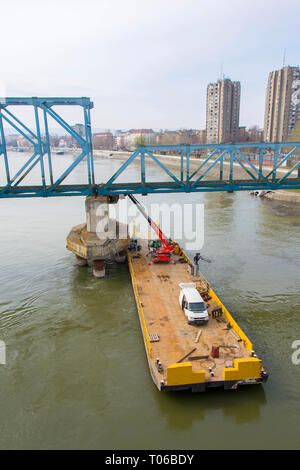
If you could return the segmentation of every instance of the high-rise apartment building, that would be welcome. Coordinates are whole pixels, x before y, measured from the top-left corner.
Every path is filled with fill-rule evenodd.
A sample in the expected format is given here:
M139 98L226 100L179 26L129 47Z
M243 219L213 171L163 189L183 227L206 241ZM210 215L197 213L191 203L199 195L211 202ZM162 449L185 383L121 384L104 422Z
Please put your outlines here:
M240 94L240 82L233 82L229 79L222 79L224 80L219 80L215 83L210 83L207 88L206 126L207 143L219 143L234 142L238 141L239 133Z
M270 72L268 82L266 94L264 126L264 140L267 142L278 142L286 140L290 134L297 120L300 119L300 68L288 66L279 70Z

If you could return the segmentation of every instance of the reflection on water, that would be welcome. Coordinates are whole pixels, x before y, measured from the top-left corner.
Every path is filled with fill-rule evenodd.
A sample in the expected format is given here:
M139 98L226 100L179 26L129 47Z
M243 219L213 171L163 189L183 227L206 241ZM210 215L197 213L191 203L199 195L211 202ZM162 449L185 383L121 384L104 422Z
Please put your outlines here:
M262 386L253 387L251 386L244 386L238 392L232 391L225 393L219 390L212 390L208 393L202 395L194 394L185 391L163 397L159 402L161 412L167 416L169 429L180 429L187 430L192 428L193 423L207 419L212 411L220 411L225 422L229 419L236 424L241 424L258 421L261 416L261 407L265 406L267 402L264 390ZM176 409L176 413L172 413L171 402ZM222 400L220 400L220 394L222 394Z
M159 393L150 376L127 266L109 264L105 280L95 279L89 269L76 267L73 255L65 249L65 240L70 228L84 220L84 198L0 200L1 233L0 338L7 344L7 365L0 367L0 447L19 448L215 448L280 448L299 447L300 401L300 367L291 363L291 343L299 338L300 324L300 216L298 208L281 206L271 201L262 201L242 192L234 194L220 193L184 194L176 197L176 203L205 203L205 242L200 254L213 262L202 262L201 268L219 296L252 341L257 352L270 374L269 382L262 386L246 387L234 392L212 391L206 394L176 393ZM95 165L105 180L122 163L111 159L97 159ZM174 203L174 195L154 195L140 199L147 206L152 202ZM66 168L73 159L65 155L58 163ZM79 181L85 168L82 163L73 177ZM139 177L136 166L130 169L131 176ZM157 177L155 167L150 167L153 177Z
M284 202L284 201L280 202L276 200L269 200L262 199L261 204L267 206L267 211L279 217L283 217L284 219L289 221L289 225L294 223L298 227L300 223L300 205L298 204Z

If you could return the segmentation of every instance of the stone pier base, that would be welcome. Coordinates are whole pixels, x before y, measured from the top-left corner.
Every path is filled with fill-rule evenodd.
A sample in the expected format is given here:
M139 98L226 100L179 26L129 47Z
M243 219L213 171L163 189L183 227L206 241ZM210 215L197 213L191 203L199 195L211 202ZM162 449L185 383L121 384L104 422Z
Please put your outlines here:
M120 251L120 252L115 254L115 260L116 262L121 264L126 262L127 258L127 252L124 250Z
M94 276L101 278L105 276L105 260L110 259L114 260L118 263L122 263L126 262L127 256L127 250L130 240L127 225L120 223L114 219L109 219L109 204L116 203L116 200L108 197L86 197L86 223L73 227L67 238L67 248L75 254L76 258L76 264L80 266L88 265L92 267ZM108 227L114 227L114 232L107 230Z
M77 255L75 255L76 259L76 264L79 266L86 266L87 264L87 259L81 257Z

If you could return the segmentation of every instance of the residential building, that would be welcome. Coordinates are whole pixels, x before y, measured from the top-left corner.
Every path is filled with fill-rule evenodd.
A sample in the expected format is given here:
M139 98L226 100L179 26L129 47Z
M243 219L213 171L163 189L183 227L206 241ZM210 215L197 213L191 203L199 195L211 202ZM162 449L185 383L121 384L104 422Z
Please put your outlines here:
M199 144L206 144L207 142L207 134L206 129L204 130L200 130L198 131L199 139Z
M136 145L136 141L138 137L142 137L145 145L154 145L156 140L155 137L155 132L151 129L133 129L129 130L125 139L127 148L131 150L135 149Z
M155 135L155 145L174 145L185 144L189 145L206 144L206 130L188 129L189 130L183 129L173 131L169 130L161 131Z
M156 144L156 133L151 129L131 129L125 132L119 131L116 132L114 142L114 148L117 150L134 150L136 146L136 142L138 137L143 137L145 145L152 145Z
M252 127L247 129L247 137L249 142L263 142L263 135L264 131L256 126L254 126Z
M239 124L240 102L240 82L238 81L233 82L229 79L223 79L218 81L215 83L210 83L207 88L206 124L207 143L225 143L238 141L239 137Z
M269 75L266 93L264 127L264 140L267 142L276 142L285 141L290 135L295 124L300 118L300 67L288 66L279 70L270 72Z
M70 136L65 136L61 138L60 138L58 143L58 147L63 148L72 148L74 144L74 139Z
M246 142L248 139L248 135L247 130L245 126L240 126L239 129L239 142Z
M254 142L252 143L258 142L262 142L263 140L263 130L260 129L256 126L250 127L252 128L247 128L244 126L240 127L239 128L239 142Z
M127 132L125 132L118 130L115 135L114 138L114 143L113 148L116 150L126 150L126 140Z
M33 147L33 146L29 140L24 137L20 135L16 140L17 146L17 147L22 148L29 148Z
M6 145L9 146L13 147L17 147L18 143L17 145L18 138L20 138L20 135L18 134L7 134L5 137ZM1 141L0 143L1 145Z
M156 144L159 145L178 145L183 142L180 142L180 136L178 131L176 131L166 130L156 135Z
M180 143L183 144L195 145L203 143L207 142L206 141L206 131L194 129L190 129L188 130L180 130L178 131Z
M113 134L109 131L105 132L93 134L93 147L96 149L105 149L109 150L113 149L114 145L114 138Z
M74 131L82 137L84 137L85 133L85 129L84 124L80 123L78 123L76 124L72 126L71 126Z

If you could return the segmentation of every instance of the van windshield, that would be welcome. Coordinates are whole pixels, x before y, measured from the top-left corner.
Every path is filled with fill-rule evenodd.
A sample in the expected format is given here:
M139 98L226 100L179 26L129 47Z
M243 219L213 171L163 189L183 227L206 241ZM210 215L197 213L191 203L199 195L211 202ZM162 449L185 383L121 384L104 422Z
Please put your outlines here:
M189 303L189 310L194 311L204 311L206 308L204 302L191 302L193 303Z

